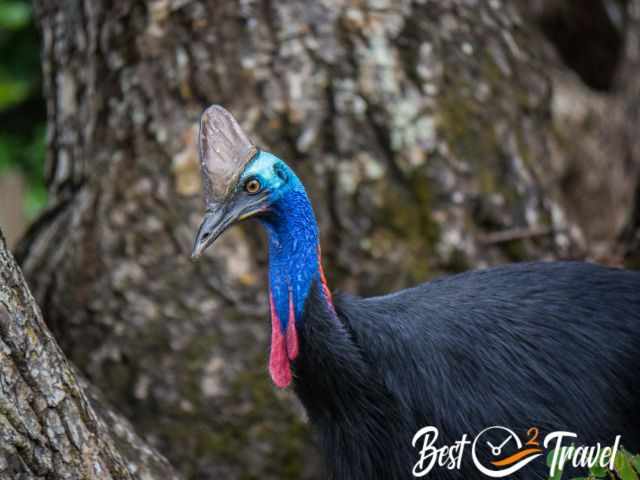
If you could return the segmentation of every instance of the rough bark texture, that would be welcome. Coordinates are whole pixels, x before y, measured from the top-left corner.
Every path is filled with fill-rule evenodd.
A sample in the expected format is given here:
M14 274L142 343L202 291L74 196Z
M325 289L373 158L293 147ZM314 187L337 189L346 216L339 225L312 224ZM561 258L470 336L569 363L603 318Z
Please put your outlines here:
M105 406L100 394L94 390L88 395L72 366L67 361L43 321L40 311L7 247L0 230L0 478L21 479L173 479L177 477L165 459L145 445L134 432L129 422Z
M587 242L589 257L608 263L638 267L638 243L632 243L633 231L638 231L640 225L632 210L634 191L640 177L640 137L637 133L640 116L640 22L640 2L636 0L535 0L521 4L525 15L549 41L538 43L542 54L546 59L546 72L552 83L551 117L556 147L551 149L551 167L560 187L567 217L581 227Z
M316 207L323 236L323 253L331 286L367 295L400 288L440 274L505 261L585 255L581 230L567 221L562 201L568 196L560 175L577 153L573 123L559 123L556 92L549 70L568 71L541 34L533 31L534 12L523 21L513 2L446 0L431 1L159 0L37 0L44 41L44 70L47 83L50 152L48 178L53 201L49 210L32 229L19 250L23 266L48 323L71 359L188 478L319 478L302 411L290 392L274 390L265 368L267 352L266 250L254 224L229 230L201 264L190 263L188 256L202 209L194 139L198 116L209 103L222 103L237 116L259 144L282 157L301 173Z

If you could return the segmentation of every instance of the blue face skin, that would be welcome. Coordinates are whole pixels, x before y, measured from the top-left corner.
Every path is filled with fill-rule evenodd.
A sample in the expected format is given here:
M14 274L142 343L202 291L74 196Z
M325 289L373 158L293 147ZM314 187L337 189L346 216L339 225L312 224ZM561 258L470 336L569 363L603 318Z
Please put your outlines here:
M282 328L282 332L286 332L289 319L289 301L290 295L296 320L300 321L307 296L314 279L320 280L318 227L313 210L303 185L293 171L279 158L267 152L260 152L246 167L240 178L239 184L241 189L250 179L257 179L262 187L260 192L266 191L268 195L266 203L267 209L257 217L265 227L268 235L270 264L269 269L270 290L275 310Z

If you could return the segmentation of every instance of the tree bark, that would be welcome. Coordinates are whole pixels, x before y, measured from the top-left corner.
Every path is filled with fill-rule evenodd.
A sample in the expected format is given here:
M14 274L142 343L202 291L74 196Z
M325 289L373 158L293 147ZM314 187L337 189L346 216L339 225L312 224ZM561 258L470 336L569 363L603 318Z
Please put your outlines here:
M624 63L624 68L619 75L619 83L624 95L625 128L624 133L627 161L632 165L635 175L630 176L635 180L632 206L628 211L624 228L619 240L622 248L626 266L640 270L640 137L637 133L637 127L640 123L640 84L634 80L640 77L640 1L629 2L628 12L627 46L625 50Z
M41 313L7 247L0 230L0 477L15 479L174 479L178 478L164 458L144 444L134 432L129 422L106 406L95 389L89 393L66 359L43 321Z
M195 138L198 115L211 103L222 103L239 118L258 143L286 160L300 173L309 190L319 218L327 273L331 286L365 295L390 291L449 272L506 261L585 256L581 230L566 218L557 171L570 150L559 138L552 108L554 92L545 61L546 42L508 1L326 1L84 0L37 0L36 4L43 35L49 121L48 179L52 205L26 236L20 248L21 263L49 324L65 352L147 438L188 478L320 478L300 405L288 391L275 391L265 370L268 335L264 244L254 225L229 230L202 263L194 264L187 258L202 209Z
M632 232L638 231L638 214L633 214L634 196L640 199L640 137L637 133L637 126L640 121L640 85L636 80L640 74L640 0L536 0L520 4L524 15L549 41L540 43L552 87L551 116L554 127L555 147L551 149L551 164L561 188L561 200L568 218L581 228L587 241L586 247L590 258L607 263L638 268L638 244Z

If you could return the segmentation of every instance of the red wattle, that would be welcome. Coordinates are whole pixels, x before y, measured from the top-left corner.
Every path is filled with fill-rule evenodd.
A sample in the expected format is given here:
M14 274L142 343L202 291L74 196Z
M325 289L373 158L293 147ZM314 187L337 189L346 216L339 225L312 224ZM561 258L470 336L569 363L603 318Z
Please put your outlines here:
M322 266L321 255L320 245L318 245L318 264L321 280L323 291L328 302L332 308L334 308L332 296L330 289L329 289L325 274Z
M291 293L289 295L289 315L287 328L286 333L286 344L288 356L289 360L294 360L297 356L299 352L299 347L297 334L295 314L293 300Z
M275 385L281 388L285 388L290 384L292 377L285 338L281 331L281 325L277 315L272 296L270 296L270 305L272 330L271 347L269 365L270 374Z

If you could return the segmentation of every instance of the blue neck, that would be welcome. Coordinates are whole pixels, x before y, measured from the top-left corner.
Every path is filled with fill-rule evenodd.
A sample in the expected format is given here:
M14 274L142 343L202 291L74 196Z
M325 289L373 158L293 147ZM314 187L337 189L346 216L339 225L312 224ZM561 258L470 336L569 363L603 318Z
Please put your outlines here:
M275 312L280 322L283 333L287 330L291 306L297 322L301 320L305 302L314 280L322 280L320 276L318 228L312 207L302 184L293 174L288 187L271 207L268 214L260 218L268 233L270 263L269 270L270 291Z

